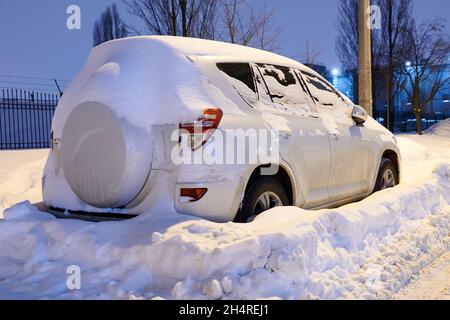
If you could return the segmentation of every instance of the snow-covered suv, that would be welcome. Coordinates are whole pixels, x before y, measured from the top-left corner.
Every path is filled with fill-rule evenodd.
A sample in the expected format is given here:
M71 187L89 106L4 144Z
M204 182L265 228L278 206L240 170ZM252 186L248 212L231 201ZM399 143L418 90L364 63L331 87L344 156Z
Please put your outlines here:
M332 207L361 199L380 189L395 186L399 181L400 156L395 137L314 71L295 61L272 53L246 47L205 40L172 37L146 36L111 41L94 48L86 64L61 98L52 123L52 147L43 178L43 198L50 211L104 217L138 215L158 206L173 205L178 213L200 216L215 221L244 221L272 207L292 205L310 209Z

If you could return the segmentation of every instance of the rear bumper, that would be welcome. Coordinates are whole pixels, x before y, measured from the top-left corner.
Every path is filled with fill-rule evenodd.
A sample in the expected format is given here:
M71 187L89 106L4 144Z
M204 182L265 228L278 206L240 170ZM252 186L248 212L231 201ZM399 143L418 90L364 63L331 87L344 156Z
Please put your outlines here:
M58 158L55 152L51 151L42 182L43 196L45 207L42 211L49 212L60 218L75 218L93 221L116 220L121 220L142 214L153 208L159 203L166 200L172 202L176 213L195 216L218 222L227 222L233 220L239 208L245 188L245 181L241 170L228 170L216 175L222 177L216 181L209 175L205 176L203 172L209 172L198 167L192 172L191 167L160 169L151 169L150 178L141 193L133 204L122 209L103 209L91 207L79 199L74 193L66 181L64 174L58 163ZM185 202L180 196L180 188L207 188L208 190L202 198L195 202ZM166 195L170 195L170 199L167 199Z
M181 214L191 215L218 222L224 222L233 221L241 203L243 192L245 185L242 178L237 180L229 182L199 183L180 183L176 184L175 193L175 210ZM180 188L207 188L208 190L202 198L194 202L187 201L180 196Z
M244 185L242 181L237 182L215 183L188 183L176 184L174 199L175 211L180 214L196 216L217 222L224 222L233 221L241 203ZM108 212L92 212L66 209L49 206L43 203L34 204L41 211L49 213L60 219L76 219L96 222L109 221L117 221L135 218L139 214L130 213ZM205 195L197 201L193 202L188 202L180 196L180 188L198 188L200 187L209 189Z
M230 181L220 182L176 183L174 180L170 179L173 184L164 186L158 183L161 174L168 174L164 172L153 172L154 176L153 181L155 182L136 207L124 209L108 210L90 207L78 199L65 184L59 185L61 188L51 188L52 193L48 192L44 192L44 201L38 209L42 211L50 213L58 218L69 219L78 219L92 221L105 221L129 219L137 216L152 208L164 195L171 194L175 211L180 214L195 216L217 222L226 222L233 221L241 203L245 187L245 183L243 178L237 178ZM180 188L208 188L206 193L200 200L193 202L188 202L180 196ZM49 190L45 186L46 183L51 183L51 179L44 179L44 190Z
M88 221L96 222L111 221L119 221L131 219L138 216L134 214L125 213L103 212L102 213L96 212L91 212L70 210L59 208L49 207L42 202L33 204L39 211L51 214L59 219L72 219Z

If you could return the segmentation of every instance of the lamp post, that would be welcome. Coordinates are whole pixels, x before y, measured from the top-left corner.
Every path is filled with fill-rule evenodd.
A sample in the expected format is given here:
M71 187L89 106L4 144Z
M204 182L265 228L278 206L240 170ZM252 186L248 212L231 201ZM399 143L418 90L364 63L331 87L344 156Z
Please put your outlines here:
M359 11L358 15L359 35L359 103L372 117L373 111L372 86L372 77L371 36L370 13L370 0L359 0Z

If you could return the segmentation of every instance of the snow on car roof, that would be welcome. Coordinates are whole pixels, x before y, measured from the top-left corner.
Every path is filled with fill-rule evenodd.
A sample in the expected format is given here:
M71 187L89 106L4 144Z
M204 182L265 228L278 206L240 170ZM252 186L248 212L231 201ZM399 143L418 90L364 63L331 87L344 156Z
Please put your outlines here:
M159 43L168 47L186 56L194 56L199 57L203 56L218 57L243 58L244 61L266 63L276 64L298 68L303 70L307 70L316 74L316 72L295 60L270 52L254 48L241 45L233 44L217 41L194 38L170 36L135 36L114 40L107 43L123 43L140 41L144 42L147 41L154 44Z
M205 75L192 63L193 58L204 57L220 58L221 62L234 61L242 58L242 62L250 62L280 65L305 70L320 77L317 73L296 61L270 52L244 46L208 40L167 36L136 36L106 42L93 49L81 71L66 90L58 105L52 124L55 136L61 135L66 120L75 107L87 102L95 102L108 106L119 118L123 118L133 125L150 131L153 124L161 125L193 121L203 110L204 106L220 106L223 112L229 114L241 114L242 110L211 82L206 80Z

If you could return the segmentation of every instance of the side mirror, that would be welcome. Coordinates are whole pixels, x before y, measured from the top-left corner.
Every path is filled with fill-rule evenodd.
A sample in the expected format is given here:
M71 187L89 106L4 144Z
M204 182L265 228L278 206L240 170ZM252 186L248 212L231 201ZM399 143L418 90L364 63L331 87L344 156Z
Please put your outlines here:
M351 115L352 119L356 122L357 125L361 125L365 123L366 122L368 118L368 114L366 110L360 106L356 105L353 108Z

